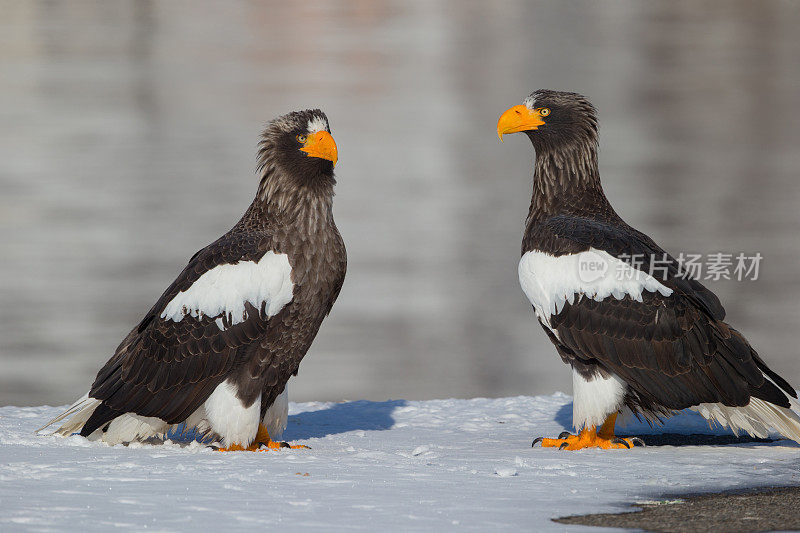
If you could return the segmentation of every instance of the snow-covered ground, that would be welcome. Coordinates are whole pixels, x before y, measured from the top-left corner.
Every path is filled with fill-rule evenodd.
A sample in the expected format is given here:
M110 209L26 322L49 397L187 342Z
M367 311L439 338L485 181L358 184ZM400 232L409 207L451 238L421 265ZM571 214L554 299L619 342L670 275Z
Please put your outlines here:
M87 532L120 529L158 531L192 531L277 527L283 530L425 530L472 529L578 530L580 526L555 525L549 519L565 515L626 510L629 502L647 500L669 494L800 482L800 447L789 441L721 446L654 446L629 450L561 452L554 449L529 448L533 436L555 436L571 423L571 397L561 394L550 396L492 399L291 404L287 439L310 446L311 450L219 453L197 443L108 447L76 436L65 438L34 436L33 431L62 408L49 407L0 407L0 530L73 531ZM687 413L672 419L663 431L674 433L714 433L698 415ZM654 433L645 425L631 423L623 434Z

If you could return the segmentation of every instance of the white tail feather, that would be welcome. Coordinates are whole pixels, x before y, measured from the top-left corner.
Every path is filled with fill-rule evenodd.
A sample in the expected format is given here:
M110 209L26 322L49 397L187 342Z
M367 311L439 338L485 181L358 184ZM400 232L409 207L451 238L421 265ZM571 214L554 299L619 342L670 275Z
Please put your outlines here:
M39 433L50 426L70 417L67 421L49 435L55 435L68 436L74 433L79 432L96 408L100 405L101 401L93 398L88 397L88 392L79 399L66 410L35 431Z
M783 436L800 443L800 417L797 413L800 409L800 403L794 398L789 398L791 408L784 408L751 396L749 404L743 407L731 407L718 403L705 403L691 408L707 419L729 428L738 436L739 431L743 431L754 437L764 438L768 437L770 427Z
M132 413L128 413L114 419L108 426L106 432L96 431L87 438L91 440L101 439L110 445L146 439L164 432L166 428L166 424L158 418L141 417ZM48 435L68 436L80 432L97 407L101 404L101 400L89 397L87 392L66 410L37 430L36 433L40 433L45 429L66 419L62 425Z
M117 417L108 425L108 429L102 434L102 441L110 445L117 445L115 444L143 441L149 438L163 435L168 429L168 424L160 418L152 417L145 417L131 413L127 413Z

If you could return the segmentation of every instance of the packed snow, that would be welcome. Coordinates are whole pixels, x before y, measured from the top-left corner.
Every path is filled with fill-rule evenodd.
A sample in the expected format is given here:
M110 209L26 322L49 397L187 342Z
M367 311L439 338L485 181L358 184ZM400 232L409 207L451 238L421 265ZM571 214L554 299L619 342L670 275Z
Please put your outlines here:
M579 530L584 527L551 523L551 518L567 515L628 510L629 503L695 492L799 483L800 447L791 441L726 445L651 446L629 450L584 450L571 452L529 447L534 436L555 436L571 426L571 397L558 393L551 396L461 400L312 403L291 404L286 440L307 445L312 449L219 453L200 443L173 442L112 447L75 436L69 438L36 436L33 431L64 408L48 407L0 407L0 531L107 531L113 527L123 530L178 531L277 526L285 530L380 530L427 531L457 529ZM634 420L617 433L727 434L724 430L712 430L697 413L685 413L671 419L664 428L654 430Z

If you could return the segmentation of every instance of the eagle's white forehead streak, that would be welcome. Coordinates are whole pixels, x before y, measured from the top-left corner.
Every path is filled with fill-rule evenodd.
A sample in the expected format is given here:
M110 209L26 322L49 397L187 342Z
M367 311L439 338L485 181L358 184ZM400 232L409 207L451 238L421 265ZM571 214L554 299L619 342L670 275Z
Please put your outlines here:
M164 319L179 322L187 315L199 319L203 317L225 317L232 326L247 319L245 304L249 303L259 310L264 305L267 317L275 316L286 304L292 300L294 285L291 279L291 267L287 255L268 251L258 262L250 261L219 265L201 275L187 290L179 292L166 306L160 316ZM220 330L225 330L225 322L218 318L215 323Z
M529 95L531 96L526 97L523 103L529 110L533 110L535 107L535 99L533 95Z
M328 122L323 118L318 116L308 121L307 131L309 135L316 133L320 131L328 131Z

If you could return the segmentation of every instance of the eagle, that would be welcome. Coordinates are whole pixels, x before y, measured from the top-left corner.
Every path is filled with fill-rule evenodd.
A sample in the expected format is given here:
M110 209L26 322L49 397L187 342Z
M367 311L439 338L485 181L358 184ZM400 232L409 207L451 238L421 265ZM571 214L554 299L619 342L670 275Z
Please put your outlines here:
M44 427L66 420L54 433L65 436L76 434L111 444L143 441L166 433L180 425L217 443L222 451L280 448L289 445L272 440L285 430L288 411L287 383L297 370L340 292L346 273L346 250L332 214L337 150L326 115L319 109L291 112L268 123L258 147L259 186L254 200L234 228L193 255L184 269L119 345L113 355L99 371L89 392Z
M537 438L532 444L569 450L588 448L628 448L642 444L641 439L615 437L615 421L624 408L654 424L688 407L712 422L759 437L766 437L770 428L800 443L800 421L796 391L787 381L770 369L741 333L725 322L725 311L716 295L682 269L682 265L647 236L624 222L609 202L602 188L598 168L598 121L596 109L585 96L575 93L539 89L500 116L496 129L501 142L504 134L524 132L534 146L533 194L526 222L518 271L520 284L539 321L564 363L573 367L573 424L578 434L563 433L557 438Z

